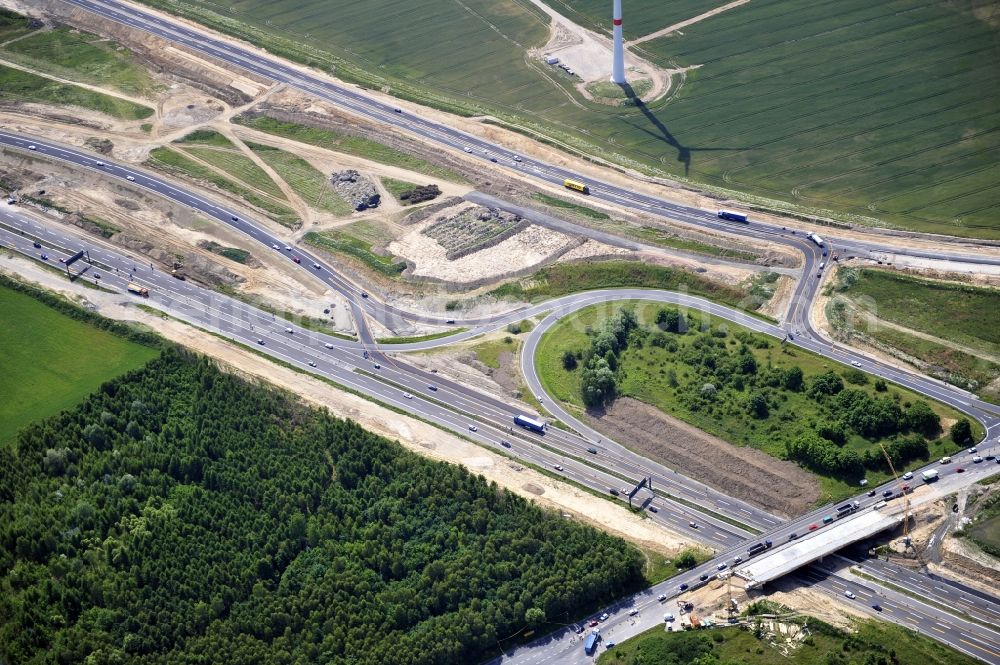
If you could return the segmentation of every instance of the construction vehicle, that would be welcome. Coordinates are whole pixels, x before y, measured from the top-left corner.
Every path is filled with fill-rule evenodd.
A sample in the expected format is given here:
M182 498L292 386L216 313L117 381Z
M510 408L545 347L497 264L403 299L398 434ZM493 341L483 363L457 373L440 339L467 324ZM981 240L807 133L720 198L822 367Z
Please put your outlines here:
M143 297L148 297L149 293L148 289L139 285L135 283L128 283L127 290L132 293L139 295Z
M174 268L171 272L172 277L181 281L186 280L186 276L182 270Z

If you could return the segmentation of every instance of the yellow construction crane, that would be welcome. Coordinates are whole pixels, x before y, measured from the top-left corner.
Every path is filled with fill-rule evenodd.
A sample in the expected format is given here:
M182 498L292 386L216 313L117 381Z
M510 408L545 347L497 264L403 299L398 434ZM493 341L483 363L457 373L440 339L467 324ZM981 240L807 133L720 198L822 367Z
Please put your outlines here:
M898 487L904 499L904 506L903 529L904 536L903 541L906 548L911 547L912 543L909 530L910 504L908 493L909 487L900 483L900 478L896 471L889 455L884 445L880 443L879 444ZM919 551L913 546L914 551L918 560L923 563Z

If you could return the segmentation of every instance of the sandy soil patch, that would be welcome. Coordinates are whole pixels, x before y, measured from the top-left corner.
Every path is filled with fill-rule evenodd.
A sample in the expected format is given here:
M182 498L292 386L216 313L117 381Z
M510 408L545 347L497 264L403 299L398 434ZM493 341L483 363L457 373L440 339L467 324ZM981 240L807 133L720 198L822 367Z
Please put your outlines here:
M424 229L436 222L432 221L422 223L408 230L402 237L388 245L389 251L414 263L413 275L430 277L459 284L497 277L537 266L575 241L566 235L535 225L530 225L519 233L488 249L478 251L452 261L446 258L446 250L438 242L422 233Z
M581 259L595 257L618 257L631 254L630 250L605 244L595 240L587 240L585 243L568 251L559 258L563 261L571 261L577 259Z
M854 622L858 620L866 620L872 618L853 604L842 602L824 592L811 589L791 580L778 580L767 585L775 590L767 595L768 599L782 604L824 621L840 628L853 632Z
M776 459L756 449L735 446L634 399L625 397L616 400L610 410L601 417L586 416L586 420L618 441L627 441L630 448L649 458L662 463L725 493L786 517L805 513L820 496L819 482L813 476L793 463Z
M796 282L797 281L787 276L781 276L777 281L776 287L770 300L763 304L758 311L760 314L773 317L779 321L783 321L790 305L791 298L794 293Z
M729 3L689 19L677 23L662 29L630 41L630 45L637 45L660 37L667 36L684 28L702 21L721 13L750 2L750 0L736 0Z

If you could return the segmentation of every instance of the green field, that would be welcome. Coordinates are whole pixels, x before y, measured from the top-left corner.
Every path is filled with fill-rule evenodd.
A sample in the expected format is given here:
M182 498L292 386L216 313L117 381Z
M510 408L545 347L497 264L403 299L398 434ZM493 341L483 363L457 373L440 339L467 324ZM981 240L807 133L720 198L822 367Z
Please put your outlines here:
M340 216L348 215L353 211L352 207L336 193L326 176L305 160L289 152L269 146L248 142L245 144L276 172L306 203L314 208Z
M2 49L2 56L24 65L64 79L112 87L133 96L147 96L152 92L153 82L146 69L135 64L132 53L112 42L92 34L78 31L63 27L40 32L12 43Z
M956 411L892 384L882 393L868 377L806 351L782 344L773 339L752 334L744 328L698 312L686 333L660 333L654 323L657 311L664 306L657 303L617 301L582 309L551 328L539 343L536 362L540 378L548 394L582 413L584 405L581 393L582 365L568 371L563 364L565 352L576 353L582 363L595 331L622 306L633 305L641 327L647 332L640 340L621 353L618 395L633 397L736 445L752 446L778 458L787 458L786 445L827 425L835 425L842 416L834 402L815 399L806 389L786 390L778 377L795 365L802 370L802 386L809 386L816 376L831 371L843 377L846 389L857 389L872 397L886 397L905 410L909 404L923 400L942 418L959 418ZM853 450L860 456L879 452L875 442L888 443L890 437L862 435L842 424L843 450ZM832 473L821 473L825 495L834 498L856 490L856 479ZM739 382L744 386L720 384L720 377L741 374L730 367L745 349L755 360L755 370ZM950 453L957 447L946 436L928 443L931 458ZM765 417L754 416L745 406L753 393L764 395L768 406ZM869 468L866 476L873 481L888 478L887 472ZM713 360L706 360L702 350L714 347L720 351ZM706 398L704 386L713 384L712 394Z
M758 639L751 630L728 628L682 632L668 632L658 626L602 652L597 661L598 665L779 665L859 665L876 664L971 665L980 662L915 632L888 622L869 620L857 622L851 634L811 617L798 616L789 623L809 626L809 635L786 655L765 639Z
M693 17L727 3L723 0L674 0L670 2L624 2L623 11L623 33L626 40L631 40ZM574 22L596 31L611 35L612 25L611 3L604 0L545 0L546 4Z
M146 165L165 172L186 177L196 181L208 183L243 200L248 204L266 211L272 219L283 225L294 229L299 227L301 223L294 211L252 191L247 187L217 173L211 169L170 148L156 148L150 152Z
M468 0L460 4L438 0L375 0L361 4L338 0L266 3L261 0L240 0L223 14L207 0L145 2L199 20L262 44L272 51L337 73L341 78L466 115L489 115L599 156L661 176L684 177L727 191L734 190L805 213L827 211L842 219L952 234L1000 238L1000 160L995 159L1000 142L1000 89L998 29L988 0L929 3L918 0L811 2L807 0L757 0L685 28L682 34L638 44L637 52L663 66L694 67L668 98L646 106L613 108L588 102L575 93L571 77L524 56L526 51L546 43L549 18L525 0ZM698 14L717 3L684 2L667 9L659 0L638 0L629 5L627 25L632 35ZM575 4L583 14L606 25L608 8L595 0Z
M286 197L278 185L271 179L265 171L248 157L234 148L232 150L198 146L192 147L185 146L185 152L221 170L247 185L273 197L287 203Z
M599 220L606 220L610 219L610 215L592 208L580 205L574 202L540 193L535 193L531 196L536 200L548 206L565 210L590 219Z
M424 160L391 147L365 138L340 134L331 130L321 129L293 123L283 122L267 116L258 116L254 117L238 116L233 121L262 131L334 151L353 155L374 161L454 182L464 182L460 176L448 169L436 166Z
M0 384L0 445L7 445L13 440L17 431L28 424L72 407L107 380L139 367L158 354L158 350L131 342L55 311L32 297L0 285L0 346L4 351L4 376Z
M5 66L0 64L0 100L37 103L61 106L75 106L93 110L124 120L144 119L153 115L154 109L104 94L91 91L77 86L60 83L50 79Z
M303 237L305 242L318 248L331 252L346 255L362 263L369 268L385 277L398 278L406 268L406 262L394 262L393 257L379 255L372 251L372 243L367 240L342 231L330 231L322 233L310 232Z
M418 185L413 183L387 177L381 177L380 180L382 184L386 189L396 200L404 205L408 205L408 203L401 200L401 195L407 192L414 190Z

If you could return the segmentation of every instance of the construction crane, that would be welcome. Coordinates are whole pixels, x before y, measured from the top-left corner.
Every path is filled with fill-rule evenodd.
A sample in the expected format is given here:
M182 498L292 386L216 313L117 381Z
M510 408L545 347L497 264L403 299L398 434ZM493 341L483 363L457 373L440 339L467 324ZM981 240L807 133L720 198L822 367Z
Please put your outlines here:
M922 566L926 566L921 556L920 552L912 543L909 526L910 516L910 504L908 492L909 486L900 483L900 478L893 465L890 457L884 445L879 443L880 447L902 495L904 500L903 534L904 533L903 541L906 548L912 547L917 560Z

